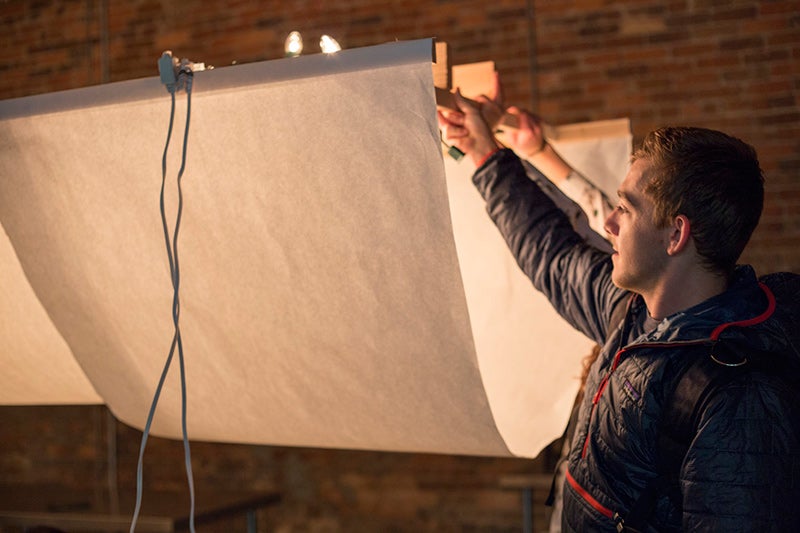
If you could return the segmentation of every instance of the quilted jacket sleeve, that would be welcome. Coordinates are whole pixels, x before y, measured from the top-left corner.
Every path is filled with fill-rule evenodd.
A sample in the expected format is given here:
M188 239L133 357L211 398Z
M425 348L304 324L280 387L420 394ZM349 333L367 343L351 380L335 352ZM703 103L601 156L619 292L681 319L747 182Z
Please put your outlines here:
M588 245L572 227L569 220L527 175L519 159L509 150L501 150L491 157L474 173L473 182L486 201L487 212L501 233L520 267L537 289L544 293L560 315L590 338L601 344L605 342L610 310L626 293L613 285L610 276L612 267L609 255Z

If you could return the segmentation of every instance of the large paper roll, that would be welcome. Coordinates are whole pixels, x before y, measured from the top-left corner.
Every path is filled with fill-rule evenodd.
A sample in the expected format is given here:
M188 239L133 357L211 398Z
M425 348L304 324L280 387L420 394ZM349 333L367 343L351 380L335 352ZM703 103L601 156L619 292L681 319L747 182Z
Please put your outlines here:
M189 437L195 440L499 456L534 456L562 431L577 387L578 362L590 344L561 321L515 267L462 168L445 174L436 122L429 39L213 70L194 74L180 236L180 325L186 359ZM142 429L173 335L171 282L159 212L161 156L167 134L171 99L157 77L0 103L0 220L8 237L0 242L3 299L0 303L2 363L14 371L0 374L0 403L104 402L121 421ZM178 438L181 434L180 385L175 361L157 408L153 434ZM188 96L180 92L167 170L167 217L174 222L176 210L175 179L179 168Z

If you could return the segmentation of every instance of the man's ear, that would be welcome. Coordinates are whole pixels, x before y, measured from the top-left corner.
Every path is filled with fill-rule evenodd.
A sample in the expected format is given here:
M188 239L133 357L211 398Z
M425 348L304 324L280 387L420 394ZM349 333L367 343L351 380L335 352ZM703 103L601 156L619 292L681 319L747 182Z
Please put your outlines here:
M669 228L670 231L667 249L667 255L676 255L687 248L691 235L691 225L689 219L684 215L677 215L673 220Z

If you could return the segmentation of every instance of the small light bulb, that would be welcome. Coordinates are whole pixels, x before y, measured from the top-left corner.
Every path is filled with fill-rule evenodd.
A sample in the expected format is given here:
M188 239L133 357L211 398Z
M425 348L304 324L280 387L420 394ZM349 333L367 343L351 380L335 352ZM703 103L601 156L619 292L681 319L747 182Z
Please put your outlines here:
M285 49L284 47L286 57L295 57L300 55L303 49L303 43L302 38L300 33L296 31L292 31L288 36L285 41Z
M322 35L320 42L320 47L322 52L327 54L334 53L341 50L341 47L337 41L333 38L327 35Z

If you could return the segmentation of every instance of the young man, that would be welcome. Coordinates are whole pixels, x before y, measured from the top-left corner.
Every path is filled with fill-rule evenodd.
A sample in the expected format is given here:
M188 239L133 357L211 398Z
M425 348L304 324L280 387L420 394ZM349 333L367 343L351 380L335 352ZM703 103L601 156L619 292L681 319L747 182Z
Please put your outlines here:
M717 131L694 128L667 128L651 133L633 157L632 167L619 188L619 203L604 224L615 251L610 255L586 244L545 194L528 178L515 154L497 144L478 109L457 97L461 111L439 115L445 139L467 153L478 167L472 179L487 203L487 211L503 235L522 269L565 319L604 347L588 374L585 396L578 411L564 488L562 523L563 531L621 531L634 528L651 531L800 531L800 398L798 391L800 355L800 275L782 273L757 280L751 267L735 265L759 219L763 202L763 179L753 148ZM713 388L700 404L671 481L660 465L664 452L661 437L672 429L664 421L685 370L697 360L742 370ZM652 505L641 503L650 492Z

